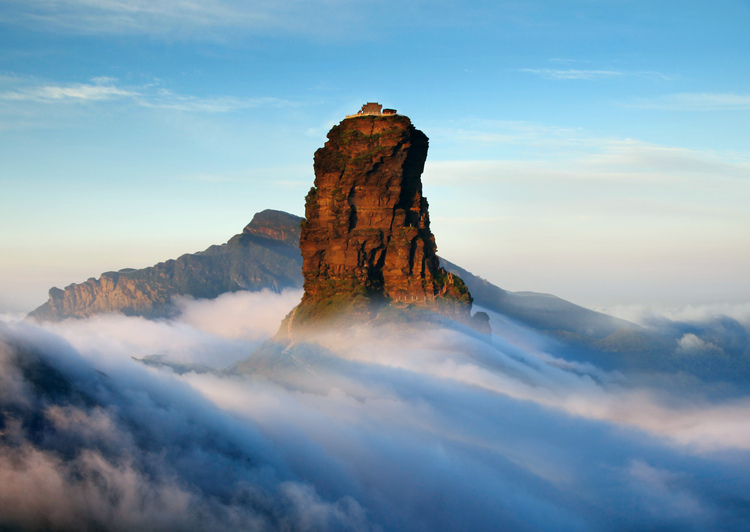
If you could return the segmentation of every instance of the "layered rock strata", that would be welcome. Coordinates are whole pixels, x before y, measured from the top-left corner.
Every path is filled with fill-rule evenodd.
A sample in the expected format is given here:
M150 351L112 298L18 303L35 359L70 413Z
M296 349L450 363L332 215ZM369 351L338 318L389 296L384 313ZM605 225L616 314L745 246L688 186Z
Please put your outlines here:
M351 318L369 318L385 303L398 307L425 307L460 321L469 321L472 298L462 280L440 267L434 237L430 229L428 202L423 195L421 179L428 148L428 138L413 126L408 117L397 115L367 115L349 117L331 129L324 147L316 151L314 159L315 183L306 198L306 217L302 224L300 247L303 259L304 293L302 301L289 320L290 330L326 319L333 313L344 313Z

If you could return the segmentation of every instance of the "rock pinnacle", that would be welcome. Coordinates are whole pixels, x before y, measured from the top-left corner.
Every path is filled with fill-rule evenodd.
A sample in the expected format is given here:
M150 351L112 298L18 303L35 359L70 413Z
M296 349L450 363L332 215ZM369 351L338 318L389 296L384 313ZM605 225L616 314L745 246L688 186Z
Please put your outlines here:
M378 104L367 104L359 114L349 116L330 130L324 147L317 150L314 157L315 182L306 198L305 219L302 223L300 246L303 259L304 298L286 321L290 333L335 317L362 320L373 318L387 307L398 309L427 309L465 323L469 323L472 298L462 280L440 268L434 237L430 229L427 199L423 196L421 179L428 148L428 137L413 126L409 119L392 111L382 115Z

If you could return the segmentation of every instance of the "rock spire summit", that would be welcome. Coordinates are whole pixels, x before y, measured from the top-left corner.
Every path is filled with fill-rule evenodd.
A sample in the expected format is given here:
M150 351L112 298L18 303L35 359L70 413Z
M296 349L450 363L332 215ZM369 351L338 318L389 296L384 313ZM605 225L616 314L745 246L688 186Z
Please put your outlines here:
M406 116L394 114L361 113L348 117L330 130L325 146L317 150L314 157L315 182L306 199L305 219L302 223L300 246L303 259L304 297L288 320L289 331L323 321L336 314L353 319L370 319L387 305L397 308L425 308L464 322L469 322L472 298L462 280L440 267L429 219L427 199L423 196L421 177L428 150L428 137L415 128Z

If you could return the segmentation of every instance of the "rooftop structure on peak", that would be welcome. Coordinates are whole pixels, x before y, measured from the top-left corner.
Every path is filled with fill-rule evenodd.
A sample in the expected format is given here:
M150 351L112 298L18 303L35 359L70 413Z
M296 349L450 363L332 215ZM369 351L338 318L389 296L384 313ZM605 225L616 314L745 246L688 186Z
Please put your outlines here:
M376 102L368 102L362 106L362 108L359 112L359 114L369 114L378 115L382 114L382 105Z
M360 116L373 115L377 116L386 115L396 115L397 113L395 109L383 109L381 104L374 102L368 102L362 106L361 110L357 114L349 115L345 118L351 118Z

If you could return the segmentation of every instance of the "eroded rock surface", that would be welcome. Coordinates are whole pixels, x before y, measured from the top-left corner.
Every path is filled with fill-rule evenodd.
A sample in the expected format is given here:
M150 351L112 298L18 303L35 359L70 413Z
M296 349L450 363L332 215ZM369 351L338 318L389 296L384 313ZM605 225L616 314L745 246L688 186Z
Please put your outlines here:
M315 182L306 199L306 218L302 225L300 247L302 255L305 295L289 321L291 329L328 318L328 314L346 312L349 317L370 317L386 302L399 307L425 307L460 321L469 322L472 298L462 280L440 267L434 237L430 229L428 203L422 192L421 178L428 149L428 138L403 115L375 116L351 116L330 130L325 146L316 151L314 159Z

